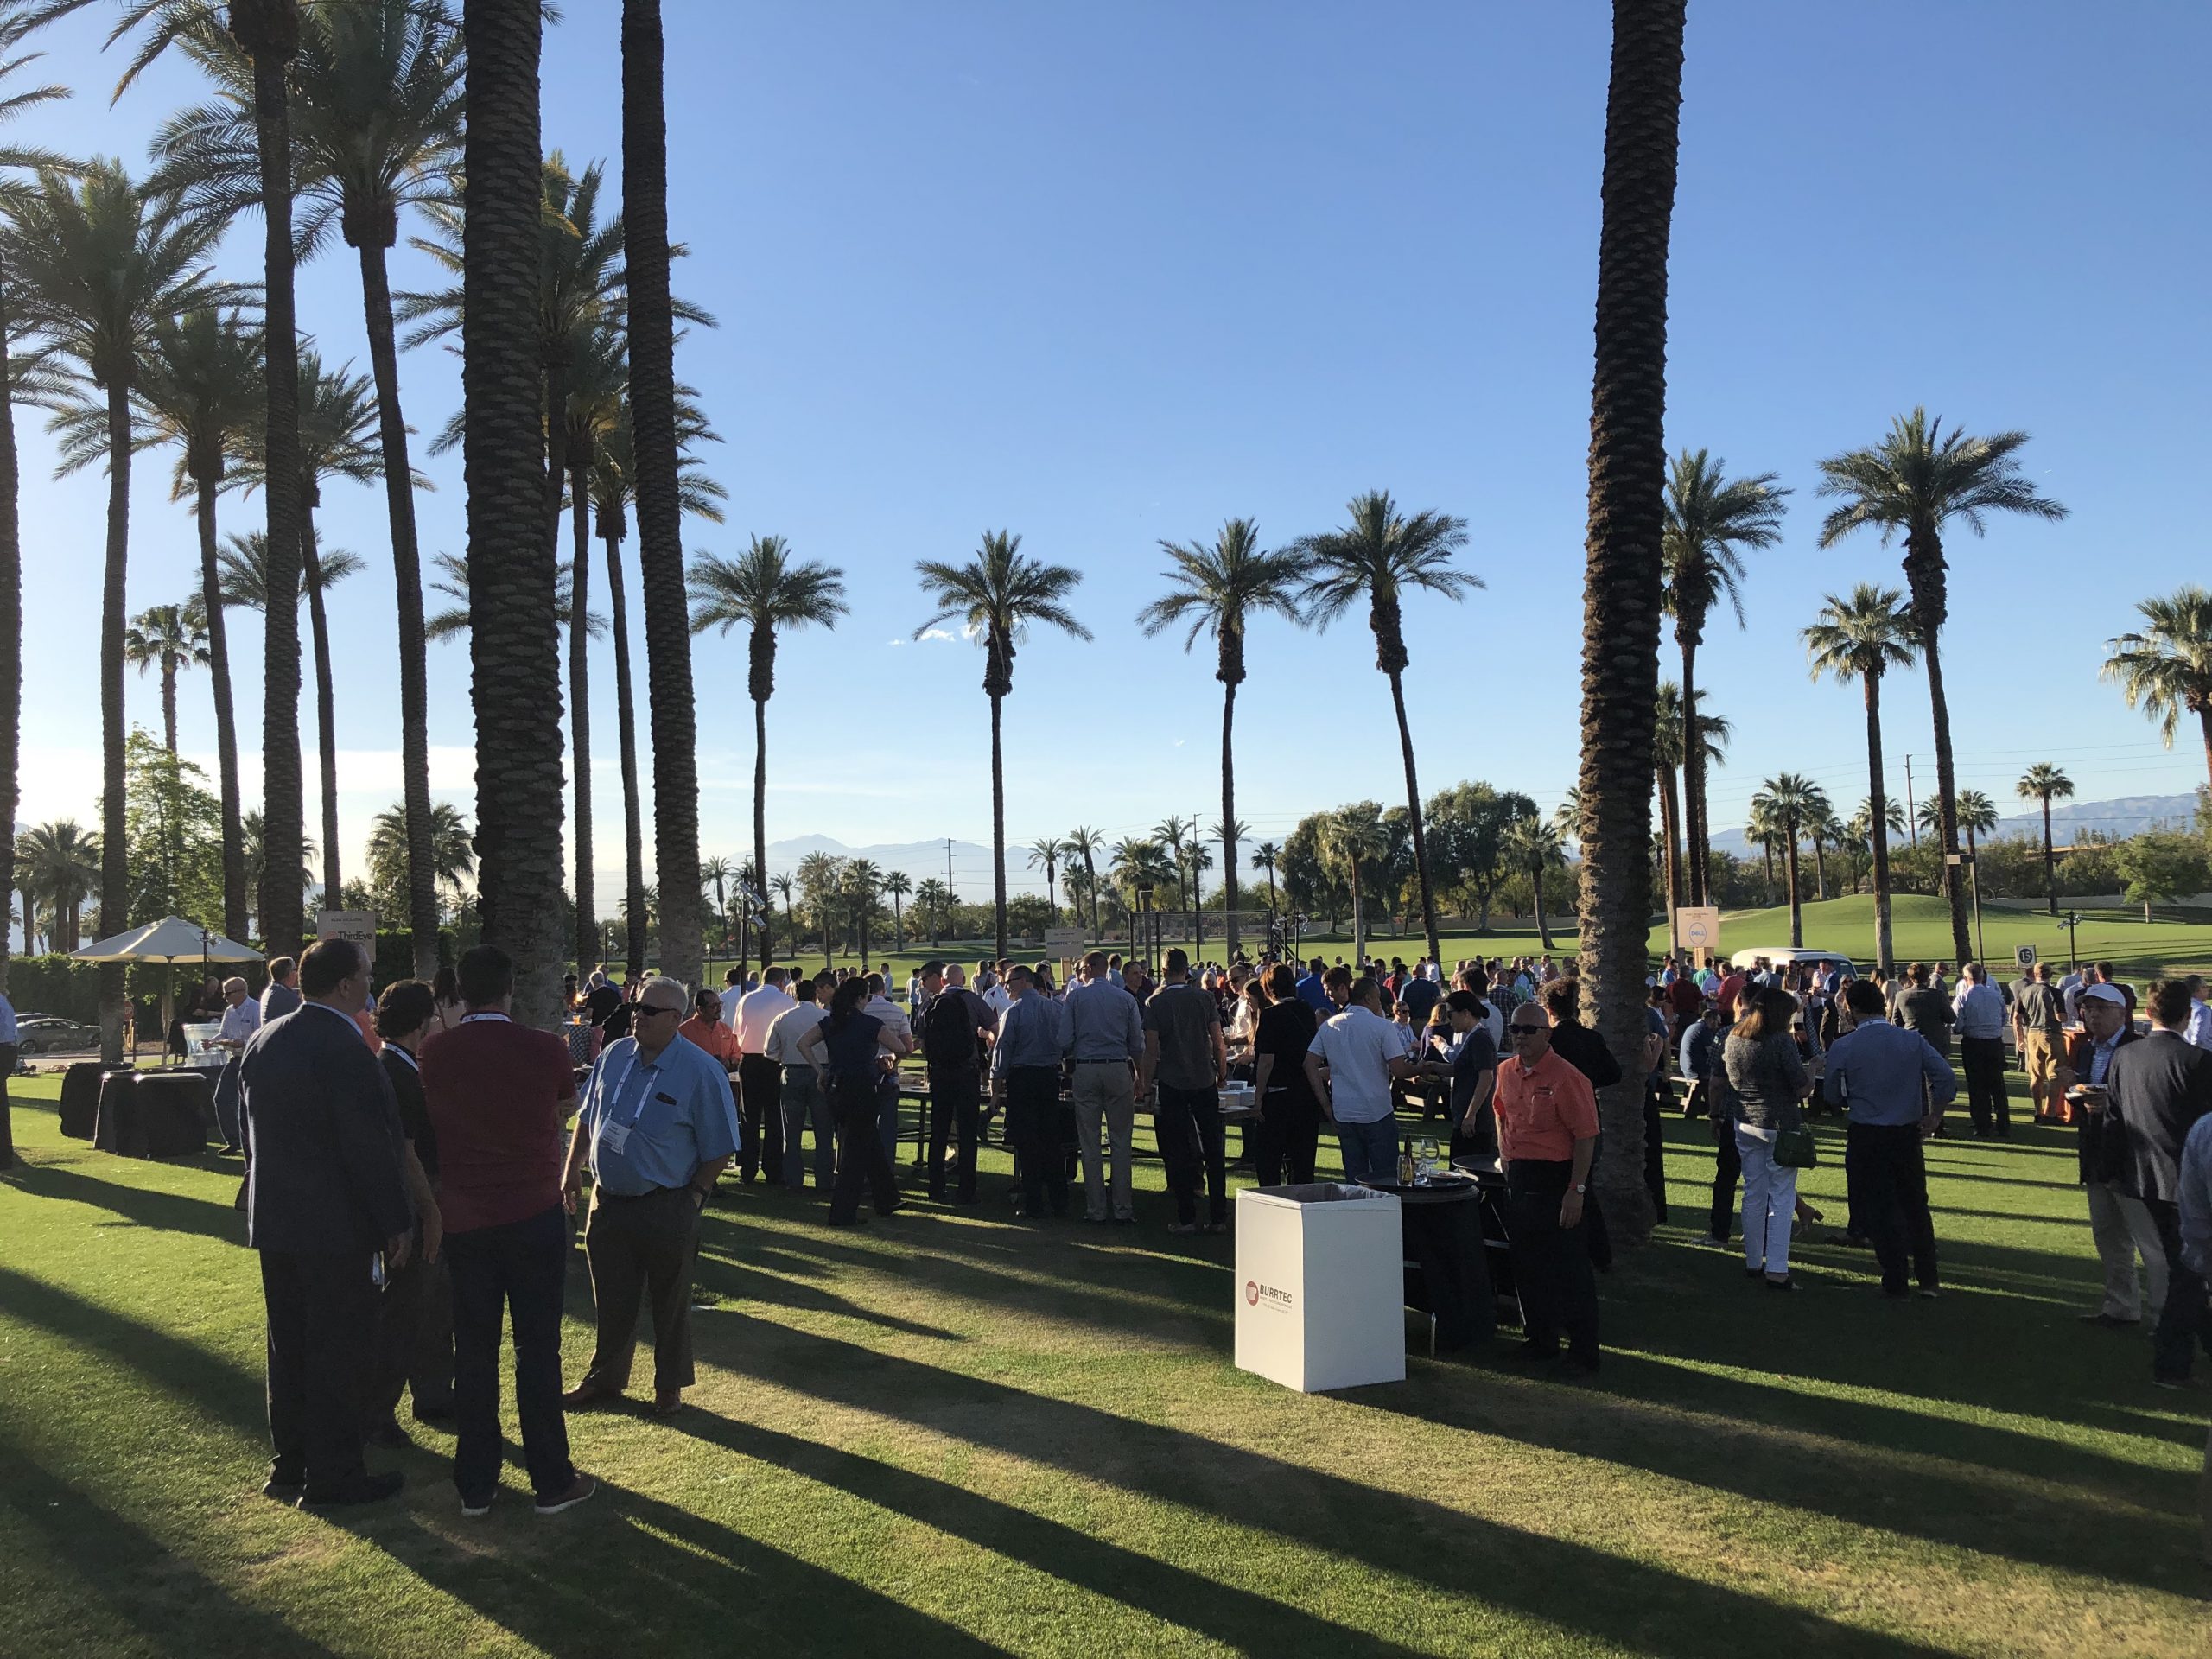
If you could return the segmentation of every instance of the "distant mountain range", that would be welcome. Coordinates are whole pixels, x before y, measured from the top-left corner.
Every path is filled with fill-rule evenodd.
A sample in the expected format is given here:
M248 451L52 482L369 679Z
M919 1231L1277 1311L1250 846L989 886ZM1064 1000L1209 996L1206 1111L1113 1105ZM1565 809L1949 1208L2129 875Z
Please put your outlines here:
M2158 829L2188 829L2192 823L2197 803L2195 795L2130 796L2099 802L2065 801L2055 803L2050 815L2054 836L2062 846L2083 831L2095 830L2117 839ZM2043 829L2040 809L1999 819L1997 834L2001 837L2026 834L2039 837ZM1739 829L1732 829L1713 836L1713 849L1742 857L1753 856L1757 852Z

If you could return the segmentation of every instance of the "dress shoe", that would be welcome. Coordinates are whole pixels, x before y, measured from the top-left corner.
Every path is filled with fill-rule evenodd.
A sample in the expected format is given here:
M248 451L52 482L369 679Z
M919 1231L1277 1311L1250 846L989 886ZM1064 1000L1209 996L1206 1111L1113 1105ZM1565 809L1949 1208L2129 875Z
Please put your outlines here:
M2100 1311L2076 1315L2080 1322L2113 1329L2131 1329L2139 1325L2140 1319L2125 1318Z
M365 1474L342 1486L319 1489L310 1484L304 1489L297 1501L299 1507L308 1510L357 1506L392 1498L402 1488L404 1478L403 1471L392 1471L378 1474Z
M304 1479L273 1470L261 1489L264 1496L286 1504L296 1503L304 1491Z
M541 1516L554 1516L582 1503L595 1494L599 1484L594 1478L579 1471L567 1488L559 1492L539 1497L535 1503L535 1512Z
M672 1416L683 1409L683 1402L680 1389L657 1393L650 1414L656 1419L664 1419Z
M563 1408L569 1410L583 1410L618 1403L625 1398L623 1392L587 1381L563 1393L562 1402Z
M497 1496L498 1489L494 1488L479 1496L463 1496L461 1499L461 1513L466 1517L480 1517L488 1512Z

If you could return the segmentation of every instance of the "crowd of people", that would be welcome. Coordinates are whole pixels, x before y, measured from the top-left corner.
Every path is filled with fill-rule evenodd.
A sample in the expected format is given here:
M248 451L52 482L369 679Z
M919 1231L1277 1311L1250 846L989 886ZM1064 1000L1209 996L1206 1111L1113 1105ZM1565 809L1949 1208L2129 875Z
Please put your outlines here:
M321 1505L374 1501L399 1483L366 1470L365 1445L404 1442L397 1409L456 1425L454 1480L467 1515L494 1501L501 1465L498 1347L511 1322L524 1462L539 1512L558 1514L595 1490L570 1459L565 1415L628 1395L642 1310L653 1322L652 1414L678 1412L693 1376L690 1312L700 1217L722 1179L825 1198L832 1226L900 1209L895 1158L901 1097L921 1107L926 1193L948 1207L981 1203L977 1151L995 1117L1014 1156L1007 1200L1027 1224L1134 1225L1134 1128L1150 1113L1179 1236L1227 1230L1230 1128L1264 1186L1313 1182L1325 1130L1348 1181L1400 1183L1404 1120L1443 1124L1452 1160L1494 1179L1524 1325L1516 1355L1583 1376L1600 1364L1597 1281L1611 1249L1592 1178L1602 1154L1597 1091L1643 1079L1648 1189L1663 1219L1662 1114L1674 1105L1711 1123L1717 1155L1707 1241L1742 1251L1746 1276L1789 1292L1792 1241L1821 1217L1796 1190L1815 1153L1808 1119L1827 1109L1846 1116L1847 1242L1872 1249L1888 1297L1942 1294L1923 1145L1941 1135L1963 1070L1974 1135L2008 1135L2005 1036L2018 1049L2038 1119L2080 1127L2082 1176L2107 1283L2097 1325L2156 1324L2155 1379L2177 1384L2212 1333L2204 1287L2212 1237L2212 1033L2202 981L2167 980L2142 995L2149 1034L2135 1033L2136 995L2103 965L2055 981L2042 967L2001 988L1976 963L1860 979L1840 960L1704 969L1669 957L1651 977L1644 1044L1625 1064L1584 1016L1580 981L1554 960L1249 963L1201 967L1170 949L1155 979L1143 961L1093 951L1060 983L1052 963L925 962L899 991L878 970L731 969L719 989L654 976L570 982L566 1029L543 1033L512 1021L512 962L480 946L433 982L399 981L369 1007L368 962L356 945L328 940L300 962L288 1010L226 991L250 1240L261 1253L268 1312L272 1496ZM583 1376L564 1391L558 1345L566 1263L579 1212L598 1330Z

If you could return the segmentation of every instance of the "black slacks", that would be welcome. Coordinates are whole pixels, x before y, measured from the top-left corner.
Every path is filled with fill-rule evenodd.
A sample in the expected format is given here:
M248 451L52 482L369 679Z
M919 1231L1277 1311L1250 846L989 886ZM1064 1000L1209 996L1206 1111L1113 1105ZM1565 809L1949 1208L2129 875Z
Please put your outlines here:
M446 1235L443 1249L452 1271L455 1335L454 1401L457 1437L454 1478L463 1501L480 1500L496 1488L505 1451L499 1412L499 1344L506 1317L512 1316L517 1404L526 1465L535 1495L543 1497L566 1490L575 1480L563 1407L560 1342L565 1276L569 1244L568 1217L557 1205L524 1221Z
M1318 1103L1304 1090L1270 1090L1263 1103L1255 1137L1254 1155L1260 1185L1311 1184L1314 1180L1318 1143L1323 1117Z
M1922 1135L1917 1124L1878 1125L1853 1122L1847 1125L1846 1161L1853 1221L1872 1242L1879 1264L1884 1290L1895 1297L1908 1294L1908 1267L1923 1287L1935 1287L1938 1282L1936 1242L1928 1200Z
M874 1077L855 1077L832 1075L828 1083L837 1134L838 1157L828 1218L832 1224L849 1224L856 1217L861 1186L866 1184L878 1213L888 1216L899 1204L895 1173L883 1147L879 1126L878 1095Z
M419 1230L406 1265L389 1273L378 1305L373 1358L366 1402L366 1421L372 1427L393 1418L403 1394L411 1387L416 1414L452 1410L454 1371L452 1296L449 1268L443 1254L435 1264L423 1262Z
M1716 1118L1713 1122L1716 1151L1715 1172L1713 1184L1708 1229L1709 1236L1725 1243L1729 1240L1737 1211L1735 1194L1742 1172L1740 1154L1735 1139L1733 1121Z
M378 1292L372 1276L372 1251L341 1252L261 1251L260 1255L267 1324L267 1408L273 1448L271 1478L283 1484L305 1484L313 1493L336 1492L364 1478L364 1405L377 1325Z
M1656 1221L1664 1222L1669 1218L1664 1161L1665 1143L1662 1113L1666 1085L1660 1082L1648 1084L1643 1104L1644 1146L1644 1181L1654 1208Z
M14 1161L11 1111L8 1091L10 1081L14 1076L19 1058L19 1046L12 1043L0 1043L0 1170L11 1166Z
M1224 1128L1220 1116L1218 1090L1213 1088L1185 1089L1160 1084L1158 1088L1155 1129L1170 1190L1176 1202L1179 1224L1188 1225L1198 1220L1197 1200L1202 1176L1207 1189L1210 1220L1217 1225L1228 1221Z
M1069 1192L1059 1097L1060 1070L1056 1066L1012 1066L1006 1072L1007 1129L1019 1160L1025 1216L1033 1219L1047 1215L1064 1217L1069 1210Z
M740 1181L750 1185L763 1170L772 1184L783 1179L784 1165L781 1066L766 1055L747 1053L741 1058L738 1083L741 1128L737 1161Z
M633 1362L641 1303L651 1310L654 1336L654 1384L657 1394L668 1394L692 1385L694 1376L690 1313L701 1211L691 1188L684 1185L631 1198L616 1197L595 1187L584 1236L596 1309L597 1342L584 1382L620 1392L628 1386Z
M927 1167L928 1191L932 1198L943 1200L946 1191L945 1162L948 1138L953 1139L958 1157L957 1199L965 1204L976 1198L977 1141L982 1086L980 1065L971 1063L955 1065L931 1065L929 1068L931 1095Z
M1977 1135L2009 1135L2009 1099L2005 1077L2005 1049L2001 1038L1961 1038L1960 1046L1973 1128Z
M2166 1294L2153 1335L2153 1375L2161 1381L2186 1382L2190 1373L2196 1347L2200 1344L2212 1356L2212 1301L2208 1301L2206 1280L2186 1266L2183 1255L2177 1205L2174 1201L2146 1198L2141 1200L2152 1217L2165 1255L2168 1274Z
M1516 1286L1521 1300L1526 1338L1540 1351L1556 1351L1563 1333L1570 1352L1578 1359L1595 1364L1599 1355L1597 1296L1589 1248L1582 1236L1593 1210L1586 1199L1583 1224L1569 1230L1560 1226L1560 1201L1572 1184L1572 1162L1514 1159L1505 1164L1506 1209Z

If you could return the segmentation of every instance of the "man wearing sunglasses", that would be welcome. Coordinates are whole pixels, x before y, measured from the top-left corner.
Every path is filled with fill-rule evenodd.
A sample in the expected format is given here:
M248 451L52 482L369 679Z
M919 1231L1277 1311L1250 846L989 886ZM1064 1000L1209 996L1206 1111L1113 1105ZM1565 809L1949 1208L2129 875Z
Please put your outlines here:
M1540 1004L1527 1001L1514 1009L1506 1027L1512 1056L1499 1065L1494 1101L1515 1276L1523 1313L1524 1358L1554 1359L1562 1376L1587 1376L1599 1367L1598 1310L1592 1267L1582 1232L1589 1173L1596 1148L1599 1124L1593 1090L1586 1077L1551 1048L1551 1017ZM1560 1357L1560 1333L1567 1337L1567 1352Z

